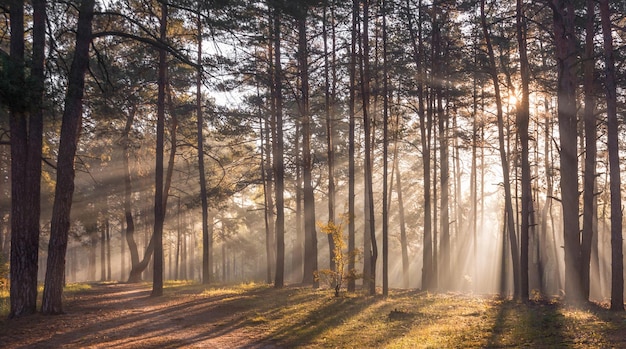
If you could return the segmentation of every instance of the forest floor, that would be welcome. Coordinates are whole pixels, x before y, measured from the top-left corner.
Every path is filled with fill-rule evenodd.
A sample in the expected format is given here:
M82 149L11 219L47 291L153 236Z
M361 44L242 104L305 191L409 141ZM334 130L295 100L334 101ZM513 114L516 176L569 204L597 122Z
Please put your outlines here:
M151 284L98 283L85 285L65 292L64 314L56 316L35 315L12 320L0 319L0 348L182 348L393 348L576 347L583 348L626 347L626 314L610 312L603 305L591 304L576 308L565 306L556 301L539 301L522 303L491 296L472 296L456 294L435 295L417 291L392 290L389 296L369 296L359 293L334 297L331 290L315 290L295 286L276 289L266 285L250 284L222 287L183 283L167 283L163 297L150 298Z

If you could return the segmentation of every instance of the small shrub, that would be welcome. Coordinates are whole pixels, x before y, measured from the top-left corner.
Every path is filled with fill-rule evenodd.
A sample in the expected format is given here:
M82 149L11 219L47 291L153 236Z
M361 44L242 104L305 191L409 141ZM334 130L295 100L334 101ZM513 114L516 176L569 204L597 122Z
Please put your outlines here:
M361 277L361 275L357 273L355 269L349 270L347 265L351 257L357 258L360 254L360 250L348 251L345 248L345 243L343 233L343 221L337 224L331 221L325 224L317 223L323 233L330 234L334 243L334 254L335 270L326 269L320 270L315 272L315 278L321 282L328 284L335 292L335 296L338 297L341 289L349 280L355 280Z
M9 264L8 259L4 254L0 253L0 291L5 291L9 289Z

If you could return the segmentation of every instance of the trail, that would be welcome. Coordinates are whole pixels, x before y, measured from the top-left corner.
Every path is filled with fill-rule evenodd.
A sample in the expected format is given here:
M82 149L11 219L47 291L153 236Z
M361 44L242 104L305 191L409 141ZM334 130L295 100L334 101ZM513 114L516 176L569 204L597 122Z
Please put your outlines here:
M193 293L168 295L158 298L150 298L150 286L145 284L93 284L91 289L67 295L64 307L66 313L58 316L45 316L40 314L23 318L0 322L0 347L5 348L233 348L272 349L277 348L274 344L263 340L263 332L247 322L245 309L238 309L224 297L203 297Z

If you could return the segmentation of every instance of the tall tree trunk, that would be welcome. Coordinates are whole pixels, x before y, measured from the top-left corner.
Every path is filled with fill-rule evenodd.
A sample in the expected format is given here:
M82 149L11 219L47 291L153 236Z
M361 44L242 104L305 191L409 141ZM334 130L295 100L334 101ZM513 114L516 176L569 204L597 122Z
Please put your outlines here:
M153 286L151 295L154 297L161 296L163 292L163 228L165 216L165 202L167 194L164 190L164 145L165 123L165 92L167 81L167 55L165 49L159 48L158 86L157 115L157 133L155 177L154 220L154 257ZM167 33L168 4L162 2L161 6L160 29L160 39L165 41Z
M334 122L335 100L334 87L336 76L333 74L333 94L331 91L329 59L327 25L327 8L325 5L324 9L323 32L324 54L324 70L325 112L327 140L328 174L328 222L331 223L335 222L335 191L334 168L334 156L335 152L334 139ZM335 246L332 234L326 234L328 239L329 247L329 262L330 270L336 271L334 250ZM335 39L333 34L333 46L331 51L334 71L335 57ZM332 11L332 30L334 35L334 6Z
M505 192L506 230L508 231L510 244L514 284L514 298L519 298L520 282L519 254L517 244L517 238L515 232L514 214L512 206L512 199L509 175L509 166L504 139L504 124L502 106L497 70L495 61L495 57L488 28L485 11L485 0L481 0L481 23L484 37L488 51L489 61L489 74L493 82L496 102L499 139L499 148L503 171L503 184Z
M212 242L209 238L208 215L208 204L204 157L204 138L203 136L204 122L202 107L202 39L202 25L200 12L198 12L197 21L197 44L198 48L197 57L197 64L198 64L196 80L196 104L197 126L198 165L202 216L202 284L211 284L211 274L209 262L209 252Z
M389 222L388 203L388 153L389 133L388 129L389 117L389 95L388 78L387 47L387 2L384 0L382 2L382 16L383 56L383 190L382 235L382 244L383 266L382 274L383 288L383 295L387 297L389 290L389 285L388 266L389 262L388 249Z
M517 130L521 148L521 194L522 198L521 207L521 224L520 239L521 257L520 261L521 275L521 298L525 300L529 298L529 231L531 228L530 222L532 211L531 173L530 169L529 152L529 85L530 73L528 63L527 51L526 28L523 5L523 0L517 0L516 22L517 36L520 58L520 70L522 89L521 103L517 104Z
M587 15L585 31L585 44L583 70L584 82L584 114L583 118L584 122L585 156L583 186L583 217L581 259L581 281L583 288L583 299L589 299L590 293L590 266L594 224L594 218L596 171L596 152L597 154L596 133L594 83L595 58L594 51L595 21L595 2L592 0L587 0Z
M10 105L11 151L11 235L10 268L10 318L33 314L36 310L37 286L40 222L40 194L43 121L42 101L44 89L44 59L46 14L45 10L46 0L34 0L32 4L33 8L33 44L31 78L35 85L34 91L19 91L25 93L30 93L34 104L30 106ZM9 57L15 77L15 86L24 86L25 75L24 44L24 1L11 1L10 6L10 22L11 36Z
M450 288L450 274L451 270L450 259L450 230L449 207L449 171L448 148L448 114L443 105L445 84L437 84L435 88L435 93L438 127L440 178L440 229L441 233L440 248L440 263L439 268L440 286L445 289ZM433 36L433 43L434 57L436 60L434 78L441 81L445 80L444 73L444 57L441 51L443 45L437 16L434 21ZM435 17L439 9L434 9Z
M373 171L372 158L372 154L371 117L369 113L370 99L370 84L369 39L368 31L369 29L369 0L364 0L363 7L362 36L362 62L361 66L362 72L361 87L363 118L364 140L364 180L365 184L364 199L364 232L365 236L364 251L365 255L364 280L371 295L376 294L376 264L378 252L376 239L373 194L372 171Z
M271 39L268 43L268 74L270 78L270 116L265 118L265 125L264 129L265 133L265 170L263 173L264 177L264 192L265 214L264 216L266 228L266 281L268 284L272 282L272 273L275 269L275 261L276 243L274 240L275 233L274 210L274 203L272 193L274 192L273 179L274 175L273 162L273 139L275 138L276 120L275 116L277 104L275 88L276 88L275 82L274 53ZM273 15L270 14L269 22L273 24ZM270 30L273 32L273 26Z
M60 136L59 153L57 163L57 176L51 223L51 229L47 265L42 303L42 313L47 314L59 314L63 312L62 301L65 267L65 261L70 223L70 215L74 186L74 179L75 175L74 160L79 137L83 108L82 101L84 93L85 74L89 63L89 46L91 42L93 12L95 0L85 0L80 3L75 49L69 76Z
M300 108L302 131L303 171L304 227L305 232L304 267L303 284L311 284L315 287L318 287L318 279L313 277L315 272L318 268L317 255L317 237L315 217L315 201L312 182L311 130L311 124L309 112L309 87L307 53L308 55L307 43L306 24L307 12L306 7L302 10L304 12L298 20L299 44L299 62L301 89L301 95Z
M418 100L418 113L420 121L420 133L423 169L423 196L424 218L423 237L422 276L421 281L423 290L433 291L433 256L432 223L431 193L430 186L431 180L430 176L431 172L430 167L431 160L430 153L430 146L429 132L427 135L427 118L424 103L424 82L426 77L423 63L424 49L422 31L422 4L421 0L418 3L418 32L416 36L412 21L413 18L409 0L407 0L406 7L408 18L407 22L413 48L413 59L417 66L418 74L417 88ZM400 190L399 184L397 189Z
M580 247L578 182L577 131L576 99L577 47L575 28L575 7L572 0L552 0L556 58L558 70L558 85L557 90L558 118L560 141L560 170L561 178L560 183L563 220L563 228L565 263L565 291L567 299L574 303L582 301L583 297L580 277L581 273Z
M354 252L356 247L355 243L355 128L356 80L356 49L359 6L359 0L352 0L352 23L349 66L349 107L349 130L348 151L349 155L348 184L348 247L349 254L348 265L348 271L351 275L356 272L355 267L355 257ZM355 278L351 277L348 281L348 292L355 292Z
M618 311L624 311L624 299L623 254L622 222L621 189L619 143L619 126L617 115L616 75L611 22L610 9L608 0L600 0L600 9L604 47L606 100L607 104L607 122L610 182L611 224L611 310Z
M274 118L273 157L273 168L275 179L276 217L275 225L276 233L276 270L274 286L281 289L284 285L284 262L285 252L284 235L285 231L284 220L284 171L283 156L284 152L283 145L282 84L281 53L281 39L280 35L281 21L279 7L274 7L274 92L274 96L276 107Z

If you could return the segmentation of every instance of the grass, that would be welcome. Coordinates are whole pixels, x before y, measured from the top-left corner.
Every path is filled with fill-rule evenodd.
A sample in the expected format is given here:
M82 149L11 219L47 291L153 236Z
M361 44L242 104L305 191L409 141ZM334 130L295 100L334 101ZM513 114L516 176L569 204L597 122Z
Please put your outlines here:
M626 313L611 312L599 305L590 304L577 308L566 306L557 301L538 301L521 302L495 297L480 297L457 294L433 294L412 290L391 290L388 297L372 296L362 293L342 293L340 297L334 297L332 290L297 287L274 288L269 285L249 283L234 285L216 285L208 286L190 282L179 281L165 283L165 297L178 298L190 298L228 309L240 319L237 326L242 326L254 333L261 334L263 339L283 347L296 348L491 348L513 347L554 348L622 347L626 346ZM65 290L67 295L78 294L90 289L90 284L70 284ZM0 304L8 304L8 292L0 293ZM1 309L4 317L8 312L8 305Z
M525 303L493 297L477 297L454 294L437 295L416 291L392 290L388 297L360 294L343 294L339 297L333 297L332 291L292 287L276 289L266 285L245 284L229 287L205 287L198 285L181 286L177 291L193 292L202 297L220 299L242 313L246 326L266 334L266 339L287 347L327 348L417 348L562 347L586 348L591 347L620 347L626 343L626 314L614 313L594 304L581 308L564 307L560 302L534 301ZM170 293L175 297L177 290L171 288Z
M8 317L10 310L10 293L8 287L0 287L0 317L4 318ZM64 295L69 295L84 291L91 289L91 285L87 283L70 283L65 285L64 290ZM43 291L43 284L38 284L38 296L37 309L41 309L41 298Z

